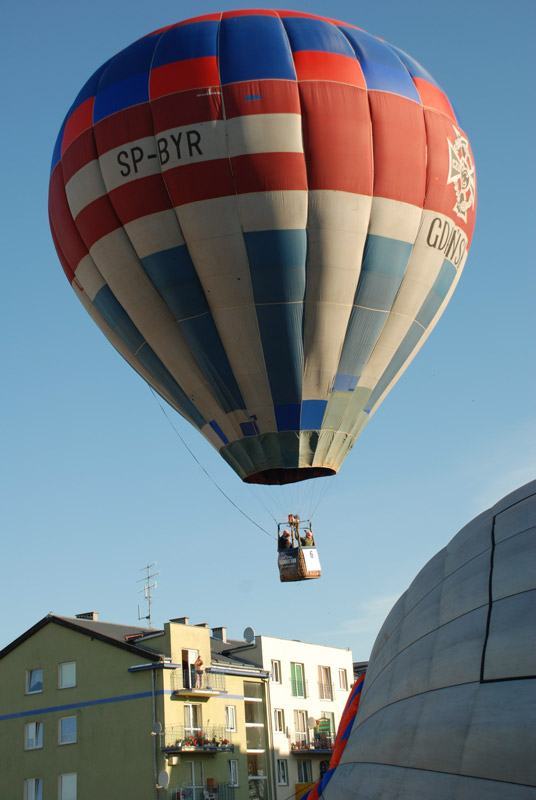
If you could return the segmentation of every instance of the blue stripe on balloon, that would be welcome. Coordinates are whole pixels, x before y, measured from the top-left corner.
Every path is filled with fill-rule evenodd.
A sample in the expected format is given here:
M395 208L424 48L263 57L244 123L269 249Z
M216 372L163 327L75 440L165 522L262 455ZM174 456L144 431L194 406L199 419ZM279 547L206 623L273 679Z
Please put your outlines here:
M390 45L391 48L402 61L412 78L419 78L425 80L440 89L438 84L428 71L424 69L421 65L405 52L394 46Z
M149 93L148 82L149 78L148 73L142 73L133 75L105 89L99 91L95 99L93 115L93 121L95 123L123 109L148 101L149 97Z
M245 408L245 403L233 373L192 261L185 244L141 258L146 271L178 323L203 374L226 413L232 411Z
M148 101L149 97L149 76L155 47L159 37L153 36L138 41L122 51L109 61L106 69L102 75L96 95L93 113L94 123L120 110Z
M202 428L206 421L159 359L152 349L145 341L143 336L133 323L108 286L104 286L97 294L94 299L93 304L111 328L126 346L151 375L157 385L170 396L177 407L185 416L189 417L198 428Z
M444 299L456 275L456 271L450 261L445 259L437 277L416 318L397 349L393 357L370 396L365 411L370 413L388 386L405 363L421 339Z
M165 250L143 257L141 260L147 273L177 320L206 313L209 308L200 282L186 245L182 245Z
M390 46L365 32L344 26L340 26L340 29L348 39L362 67L368 90L382 90L406 97L421 104L420 98L412 79L402 63Z
M155 51L152 69L167 64L189 59L205 57L217 57L217 48L219 21L213 21L202 21L172 28L162 34Z
M296 431L300 429L300 412L301 408L299 403L289 404L274 405L274 409L276 420L277 431Z
M366 241L361 272L352 311L350 317L336 377L334 383L334 390L353 391L361 374L380 335L401 284L413 246L405 242L369 234Z
M265 15L253 15L230 17L223 19L220 25L219 44L219 60L221 84L267 79L277 79L296 80L295 69L287 37L279 18Z
M244 236L249 259L254 298L256 303L282 303L303 301L305 294L305 267L307 251L307 235L305 229L277 230L246 232Z
M417 315L416 320L425 328L427 328L447 294L456 276L456 269L450 261L445 259L440 270L438 275L430 292Z
M307 244L306 231L302 230L251 231L244 234L249 260L252 286L268 379L274 406L280 407L276 414L279 430L295 430L299 429L302 388L303 356L303 305L305 289Z
M53 152L51 163L51 168L50 172L52 173L54 169L57 164L61 159L61 154L63 139L64 132L67 119L70 113L63 122L56 140Z
M213 420L209 422L210 427L215 431L220 438L224 444L228 444L229 440L222 430L221 428L215 420Z
M289 39L290 45L293 52L306 51L318 51L344 55L356 58L354 52L348 41L335 25L325 21L306 18L289 17L281 19Z
M314 400L304 400L302 404L300 430L320 430L322 426L322 423L327 405L327 401L318 399Z

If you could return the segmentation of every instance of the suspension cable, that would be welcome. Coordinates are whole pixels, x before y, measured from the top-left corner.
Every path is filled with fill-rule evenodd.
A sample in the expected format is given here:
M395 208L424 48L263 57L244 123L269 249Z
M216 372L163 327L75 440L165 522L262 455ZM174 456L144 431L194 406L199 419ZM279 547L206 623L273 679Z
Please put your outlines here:
M183 445L198 465L213 484L218 490L229 502L233 506L247 519L261 531L274 540L277 538L256 522L238 506L218 484L201 463L187 444L174 424L153 388L147 384L162 412L166 418Z

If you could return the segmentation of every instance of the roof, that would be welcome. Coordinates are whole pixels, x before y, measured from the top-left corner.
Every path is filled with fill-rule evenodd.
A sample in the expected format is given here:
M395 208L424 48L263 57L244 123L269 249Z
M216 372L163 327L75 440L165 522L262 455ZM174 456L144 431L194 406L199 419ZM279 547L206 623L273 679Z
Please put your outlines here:
M106 643L120 648L153 661L160 661L163 654L138 644L143 638L163 631L146 628L109 623L98 621L58 616L50 613L0 651L0 660L48 624L53 623Z

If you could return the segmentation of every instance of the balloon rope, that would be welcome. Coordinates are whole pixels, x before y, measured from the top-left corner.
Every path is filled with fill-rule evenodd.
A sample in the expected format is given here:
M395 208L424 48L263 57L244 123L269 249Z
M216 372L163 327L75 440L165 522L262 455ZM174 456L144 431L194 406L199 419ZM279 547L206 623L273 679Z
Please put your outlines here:
M152 387L148 384L147 384L164 415L183 445L198 465L213 484L228 501L247 519L269 537L275 540L277 538L272 535L245 513L225 492L216 482L201 463L187 444L175 426L165 410Z

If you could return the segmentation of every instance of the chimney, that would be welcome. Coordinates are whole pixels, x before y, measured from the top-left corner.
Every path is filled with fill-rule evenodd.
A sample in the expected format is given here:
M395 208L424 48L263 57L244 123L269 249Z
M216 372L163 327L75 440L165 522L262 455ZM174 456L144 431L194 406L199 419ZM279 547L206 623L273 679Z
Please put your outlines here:
M227 642L227 628L222 626L223 627L218 627L212 628L212 632L213 638L217 639L223 642Z
M182 624L187 625L189 624L189 617L181 617L177 618L174 618L170 619L170 622Z
M198 623L194 626L199 627L207 628L209 627L208 623L204 622L206 623Z
M98 621L98 612L94 611L90 612L88 612L77 614L75 616L76 618L81 620Z

